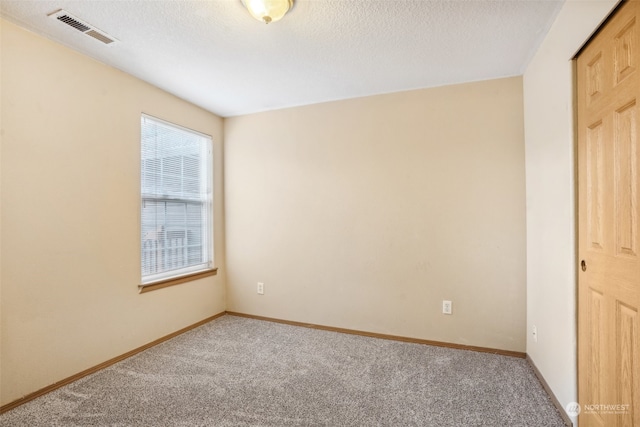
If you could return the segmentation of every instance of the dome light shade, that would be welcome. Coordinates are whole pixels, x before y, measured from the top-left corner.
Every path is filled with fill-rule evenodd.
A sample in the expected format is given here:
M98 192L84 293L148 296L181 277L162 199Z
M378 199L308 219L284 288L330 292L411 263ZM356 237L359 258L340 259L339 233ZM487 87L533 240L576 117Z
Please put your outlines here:
M240 0L248 10L251 15L256 19L267 24L273 22L280 20L291 8L293 5L293 0Z

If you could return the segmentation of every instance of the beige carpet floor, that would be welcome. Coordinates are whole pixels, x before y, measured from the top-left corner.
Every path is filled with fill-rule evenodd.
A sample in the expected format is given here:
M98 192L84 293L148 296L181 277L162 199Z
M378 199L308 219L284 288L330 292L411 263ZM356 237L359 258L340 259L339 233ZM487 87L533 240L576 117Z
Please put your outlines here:
M499 426L512 427L521 426L552 427L565 425L525 359L350 335L286 325L226 315L196 329L39 398L0 416L0 426L382 426Z

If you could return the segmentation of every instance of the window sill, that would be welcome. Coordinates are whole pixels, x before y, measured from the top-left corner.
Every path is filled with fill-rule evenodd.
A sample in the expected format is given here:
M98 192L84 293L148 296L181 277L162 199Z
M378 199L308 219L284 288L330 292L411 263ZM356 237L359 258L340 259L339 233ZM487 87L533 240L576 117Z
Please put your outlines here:
M139 293L144 293L180 284L203 278L215 275L217 274L218 268L214 268L212 269L198 272L183 276L168 279L144 285L139 285Z

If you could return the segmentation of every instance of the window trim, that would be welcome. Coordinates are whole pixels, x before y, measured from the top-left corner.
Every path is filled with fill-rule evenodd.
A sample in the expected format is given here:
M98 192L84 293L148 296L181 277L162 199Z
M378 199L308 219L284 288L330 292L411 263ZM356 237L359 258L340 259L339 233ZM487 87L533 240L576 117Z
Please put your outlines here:
M214 231L215 221L214 215L215 209L215 205L214 146L213 137L205 133L183 126L174 123L143 112L139 117L149 119L176 128L207 138L210 142L209 148L210 152L208 158L210 194L209 202L209 208L210 214L207 220L207 227L210 231L209 250L211 255L211 259L208 266L203 269L144 283L142 283L142 276L140 276L140 282L138 286L140 294L180 284L185 283L212 276L217 275L218 267L215 266L215 235ZM140 205L139 212L141 212L143 198L142 189L140 189L139 200ZM142 226L140 214L138 215L140 231ZM142 119L140 122L140 130L139 134L141 134ZM142 245L140 239L138 244Z
M143 284L139 285L139 293L144 293L180 284L189 282L203 278L212 276L217 275L218 268L216 267L214 268L205 270L184 275L160 280L156 282L152 282L147 284Z

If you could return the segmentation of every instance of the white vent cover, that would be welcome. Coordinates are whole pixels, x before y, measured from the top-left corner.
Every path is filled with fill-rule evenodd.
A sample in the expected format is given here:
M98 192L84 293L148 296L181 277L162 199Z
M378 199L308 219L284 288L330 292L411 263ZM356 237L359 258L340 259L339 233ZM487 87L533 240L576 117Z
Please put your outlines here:
M105 44L110 45L115 44L118 40L93 26L78 18L64 10L60 10L47 15L52 18L53 18L62 23L76 29L81 32Z

